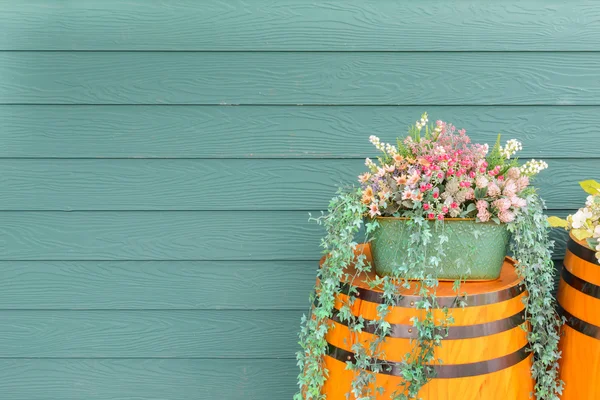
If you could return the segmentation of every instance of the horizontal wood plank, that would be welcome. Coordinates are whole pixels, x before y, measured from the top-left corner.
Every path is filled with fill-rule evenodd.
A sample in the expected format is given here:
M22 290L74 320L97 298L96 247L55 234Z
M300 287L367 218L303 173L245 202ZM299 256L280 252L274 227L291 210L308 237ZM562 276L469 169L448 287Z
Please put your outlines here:
M141 311L0 311L1 320L0 329L0 357L103 358L234 358L241 359L264 358L287 358L294 362L301 316L308 311L308 300L306 311L201 311L197 310Z
M525 52L505 53L475 52L465 53L439 52L397 53L391 52L375 53L231 52L182 52L165 54L160 52L2 52L0 56L0 104L220 104L224 105L253 104L432 105L600 105L600 52L560 53L533 53Z
M314 286L318 261L95 261L0 261L0 309L68 309L72 310L123 309L292 309L306 310L308 306L308 296Z
M260 210L304 210L325 209L339 184L358 184L356 176L366 170L363 159L344 159L292 160L278 159L242 160L196 159L192 160L84 159L0 159L0 210ZM578 208L584 203L586 195L576 182L592 178L600 168L600 159L549 159L550 168L539 175L537 182L541 195L547 202L549 208L562 209Z
M256 262L214 261L210 262L168 261L0 261L0 310L162 310L231 310L308 310L308 297L314 287L318 260L310 261L264 261ZM562 261L555 261L557 272L555 282L556 290Z
M433 0L421 1L418 7L411 3L388 0L379 1L335 0L322 3L300 0L220 1L216 0L167 2L155 0L114 0L69 2L42 0L13 1L2 0L1 5L0 24L3 28L0 38L0 49L21 50L312 50L364 51L377 50L410 50L423 51L470 50L597 50L600 45L600 28L597 23L600 13L593 1L571 1L547 0L543 2L532 0L519 1L481 2L476 0L447 2Z
M1 260L260 260L318 260L321 254L319 242L323 232L317 224L307 221L308 214L302 211L240 212L162 212L0 212L0 228ZM553 235L559 238L556 254L556 258L563 258L565 231L554 231ZM568 211L555 211L560 216L565 216Z
M596 148L600 147L600 137L597 130L600 125L600 107L592 106L571 107L567 106L427 106L370 107L340 106L307 107L297 106L247 106L233 107L209 106L101 106L1 105L0 157L93 158L111 157L128 158L315 158L372 157L375 153L367 138L370 133L388 141L407 133L407 127L426 110L432 119L441 119L465 128L474 141L494 143L499 132L504 139L517 138L523 142L522 157L599 157Z
M294 360L259 359L255 360L195 359L106 359L0 359L0 385L2 395L11 400L141 400L241 400L291 399L296 390L296 378L298 371Z

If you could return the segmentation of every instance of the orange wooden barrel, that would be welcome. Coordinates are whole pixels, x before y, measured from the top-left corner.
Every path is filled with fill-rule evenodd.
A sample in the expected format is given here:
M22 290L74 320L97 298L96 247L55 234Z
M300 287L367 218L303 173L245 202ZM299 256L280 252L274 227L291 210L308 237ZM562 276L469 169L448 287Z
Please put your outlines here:
M562 355L560 362L560 375L565 384L562 400L600 400L600 386L598 382L600 378L600 265L595 257L595 252L571 237L568 242L566 255L564 260L558 294L559 310L566 319L560 343L560 348Z
M521 327L525 318L523 298L524 289L512 262L507 257L500 278L496 281L463 283L460 293L467 293L466 308L456 308L456 295L450 282L441 282L437 294L440 305L449 307L455 322L450 326L448 335L436 352L435 358L443 360L443 364L433 365L437 376L426 384L418 395L425 400L460 400L529 399L534 389L530 371L533 356L527 350L526 333ZM346 362L353 360L352 345L358 342L366 342L374 339L368 320L378 319L376 307L382 302L382 290L369 288L364 282L364 277L360 277L353 282L359 289L358 298L352 306L353 314L365 318L365 328L361 334L351 334L349 328L334 314L332 321L333 326L326 335L329 346L325 364L329 374L323 390L329 400L346 400L346 393L350 392L355 372L346 369ZM414 307L419 298L413 294L414 290L407 292L392 308L386 319L392 326L391 332L382 345L385 356L384 362L398 362L413 348L416 335L410 321L411 317L422 315L423 311ZM398 390L401 380L399 368L392 368L388 371L376 375L376 386L386 389L376 399L390 399L392 393ZM347 300L347 284L342 282L342 292L337 299L336 310ZM370 259L369 247L365 245L358 249Z

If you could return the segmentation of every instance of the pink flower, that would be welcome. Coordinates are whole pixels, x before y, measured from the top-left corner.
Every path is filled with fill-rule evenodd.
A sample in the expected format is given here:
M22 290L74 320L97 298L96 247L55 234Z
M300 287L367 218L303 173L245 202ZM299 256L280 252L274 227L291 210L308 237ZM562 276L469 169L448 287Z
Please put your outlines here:
M388 165L384 167L385 171L389 173L393 173L395 169L395 165Z
M408 200L412 199L413 195L412 191L407 188L406 188L402 195L402 199L404 200Z
M440 174L439 172L437 176L438 178L438 179L442 180L444 177L444 175L441 171Z
M378 204L374 203L373 202L370 206L370 210L369 213L371 217L375 217L377 215L381 215Z
M513 196L510 200L514 208L521 208L526 206L527 203L526 200L517 196Z
M511 167L507 172L507 175L509 179L517 180L520 176L520 169L515 167Z
M368 182L372 175L368 172L358 176L358 178L361 183L366 183Z
M515 182L510 179L505 182L503 191L503 195L508 197L512 197L516 195L517 190L517 186Z
M471 171L469 174L470 178L474 179L476 176L476 175L475 171Z
M506 210L502 211L501 211L498 216L501 222L506 223L508 223L514 221L515 217L515 215L513 212Z
M402 175L400 176L395 178L397 184L400 185L405 185L407 183L407 179L406 175Z
M458 204L456 202L452 202L451 204L451 208L456 209L454 208L458 208Z
M442 211L444 214L448 213L449 210L447 206L443 206L445 207L442 207Z
M478 211L487 210L489 206L489 204L487 201L483 200L480 200L476 202L476 207Z
M437 191L433 193L433 198L436 199L439 197L439 192Z
M491 215L487 209L481 209L478 211L477 218L482 222L486 222L490 220Z
M465 195L465 199L468 200L473 200L475 198L474 189L470 188L466 190Z
M426 203L424 204L423 205L423 209L426 211L430 209L430 205Z
M444 215L443 214L439 214L438 216L438 220L444 220Z
M416 184L419 180L420 179L420 175L418 172L414 172L408 179L407 183L412 186Z
M492 205L500 211L498 212L503 212L508 210L511 206L512 204L510 200L506 198L500 198L491 203L493 204Z
M429 219L433 219L435 218L435 214L433 213L429 213L428 216Z
M488 196L492 197L496 197L500 195L501 193L501 191L497 184L493 182L490 182L488 185L488 193L487 191Z
M517 188L517 192L521 192L524 189L529 185L529 178L526 176L522 176L518 178L516 182Z
M488 186L489 182L489 181L485 176L481 175L479 177L478 175L475 181L477 189L478 188L484 188Z

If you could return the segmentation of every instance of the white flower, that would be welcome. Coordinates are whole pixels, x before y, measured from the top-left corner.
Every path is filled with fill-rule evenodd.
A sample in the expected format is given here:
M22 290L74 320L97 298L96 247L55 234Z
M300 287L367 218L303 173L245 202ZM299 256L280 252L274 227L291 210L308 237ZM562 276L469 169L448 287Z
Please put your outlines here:
M594 202L594 196L591 195L587 197L586 202L586 206L591 207Z
M548 164L546 162L542 161L538 161L534 159L532 159L520 167L521 174L524 175L528 176L532 176L537 174L543 170L548 168Z
M376 165L370 158L366 158L365 161L365 166L372 170L377 170L377 166Z
M572 225L574 229L579 229L583 227L587 221L590 217L591 219L592 215L591 211L586 208L577 211L572 217Z
M387 153L392 156L396 154L397 154L398 150L397 150L396 146L394 146L390 144L385 144L385 149L386 153Z
M505 146L500 148L501 153L504 158L508 159L518 151L522 150L522 143L515 139L511 139L509 140L508 140Z

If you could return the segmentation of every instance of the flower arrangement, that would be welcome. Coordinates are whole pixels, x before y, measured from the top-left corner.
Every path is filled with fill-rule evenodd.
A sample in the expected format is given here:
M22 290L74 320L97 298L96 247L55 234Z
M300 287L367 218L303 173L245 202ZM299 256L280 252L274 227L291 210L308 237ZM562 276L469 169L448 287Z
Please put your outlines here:
M532 160L520 166L514 155L522 148L522 144L515 139L508 140L504 146L500 146L500 136L490 153L488 144L473 144L463 128L459 130L451 124L438 120L434 126L428 126L428 117L426 113L410 129L410 134L403 140L398 140L396 145L381 142L377 136L371 136L370 141L381 153L378 164L367 157L365 164L370 171L359 176L362 192L362 202L368 207L370 216L394 216L409 217L418 214L428 219L463 218L475 218L481 222L508 223L514 221L516 217L527 204L525 199L530 183L530 178L548 166L545 162Z
M436 294L439 268L446 255L448 236L443 233L434 239L432 226L443 226L445 218L471 218L480 223L502 224L513 237L510 248L516 263L516 272L522 278L528 295L524 298L529 348L533 355L531 374L536 381L534 395L537 400L559 400L563 384L558 377L558 341L562 320L556 313L554 295L554 264L551 258L553 245L548 232L549 224L544 213L544 203L530 184L531 178L548 166L542 161L531 160L522 165L513 157L523 146L514 138L501 147L499 138L493 147L472 143L464 130L458 130L451 124L440 121L430 126L426 112L409 130L409 135L395 144L382 143L378 137L371 136L370 141L381 153L377 161L366 160L367 172L359 176L360 187L341 188L329 203L328 212L312 220L325 227L325 235L321 242L325 257L317 275L317 284L310 299L311 309L309 316L303 316L299 335L301 348L297 355L299 369L298 382L299 390L293 400L321 400L325 398L322 389L329 374L323 360L328 351L327 337L333 314L357 335L366 328L363 320L352 313L358 292L354 281L359 275L372 270L364 255L356 257L356 235L363 226L367 242L378 231L378 216L403 217L407 222L409 244L401 262L390 275L378 276L366 282L369 286L381 288L383 303L377 307L377 318L370 322L369 330L376 338L368 343L355 343L352 347L355 360L346 362L346 368L355 372L348 399L375 399L383 388L376 386L375 375L384 367L376 361L383 356L380 347L392 327L385 317L406 288L416 288L415 294L422 298L414 306L424 311L422 318L412 317L411 322L417 335L413 351L393 366L401 372L403 381L392 396L393 400L410 400L418 398L420 390L433 377L428 366L437 361L434 350L447 335L447 327L453 322L447 308L439 305ZM456 304L463 305L459 279L455 284ZM346 284L346 300L337 305L342 281ZM412 271L417 280L409 283L405 271ZM441 309L445 317L435 319L433 309Z
M555 227L562 227L569 231L578 240L587 242L588 246L596 251L595 256L600 262L600 183L592 180L580 182L580 186L590 195L586 198L585 206L581 208L574 214L568 216L566 220L553 216L548 219L551 225Z

